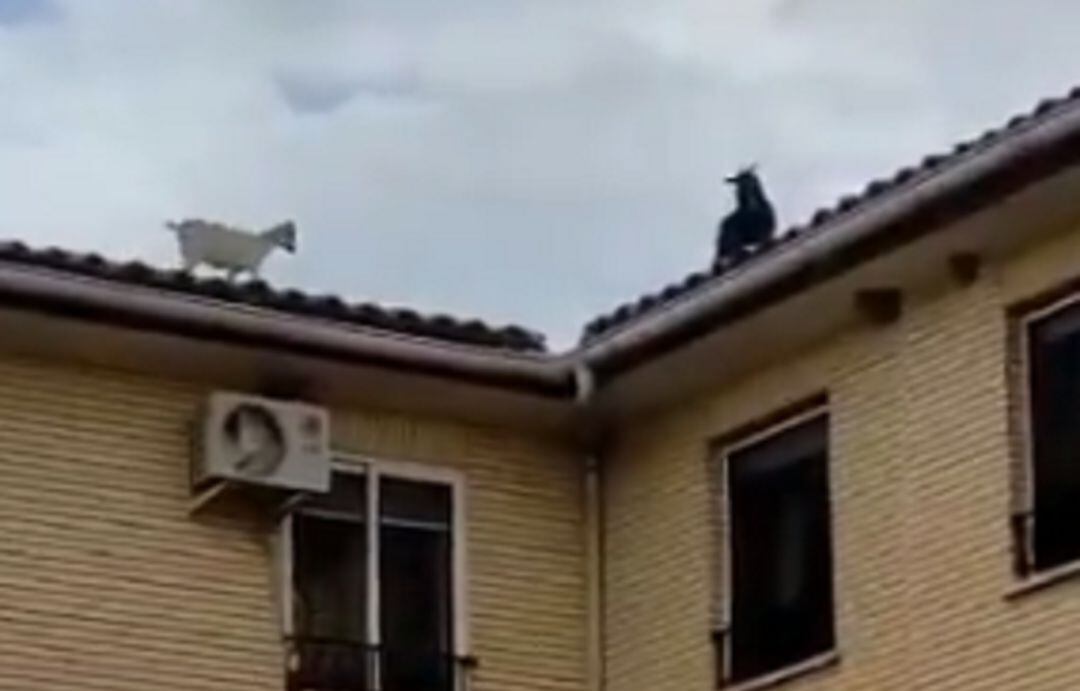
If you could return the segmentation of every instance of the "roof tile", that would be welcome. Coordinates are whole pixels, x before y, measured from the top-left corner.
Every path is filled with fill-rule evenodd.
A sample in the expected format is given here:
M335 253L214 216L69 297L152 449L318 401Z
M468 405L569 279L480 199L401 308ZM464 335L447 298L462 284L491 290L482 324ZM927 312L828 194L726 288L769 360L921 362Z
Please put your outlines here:
M1038 103L1032 111L1012 117L1004 126L987 130L976 137L956 143L948 152L928 155L917 165L900 168L888 178L874 180L865 185L860 193L841 197L834 204L815 210L806 224L792 226L775 238L774 242L747 257L744 261L754 261L801 234L819 229L838 217L860 209L879 196L895 191L925 176L933 173L1023 128L1080 103L1080 86L1076 86L1066 97L1046 99ZM695 273L682 281L673 283L643 297L617 307L607 314L598 316L586 325L581 336L581 342L587 344L640 318L646 314L714 282L727 272L731 267L715 267L706 274Z
M517 326L490 326L479 320L460 320L448 315L425 316L411 309L387 308L369 303L350 304L337 295L311 295L293 288L276 289L263 280L231 282L218 277L201 277L179 270L157 268L139 261L111 262L97 254L81 254L54 248L33 249L18 241L0 242L0 261L46 268L115 282L139 285L180 293L196 295L233 303L244 304L291 314L314 317L412 336L500 350L519 352L544 352L545 344L542 334Z

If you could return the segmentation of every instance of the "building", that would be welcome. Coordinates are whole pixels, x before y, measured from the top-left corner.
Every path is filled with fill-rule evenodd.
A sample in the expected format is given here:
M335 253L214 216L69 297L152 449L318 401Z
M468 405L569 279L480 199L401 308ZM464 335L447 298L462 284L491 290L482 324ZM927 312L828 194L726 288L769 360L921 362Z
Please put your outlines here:
M1080 375L1080 96L1079 91L839 202L733 270L701 273L596 320L573 351L551 355L532 333L223 281L13 244L0 249L0 689L229 690L382 688L386 691L681 691L713 689L1080 689L1080 661L1070 656L1080 628L1080 453ZM200 411L212 393L224 390L328 410L335 471L329 493L264 495L220 484L192 493L191 467ZM254 436L277 434L253 413Z

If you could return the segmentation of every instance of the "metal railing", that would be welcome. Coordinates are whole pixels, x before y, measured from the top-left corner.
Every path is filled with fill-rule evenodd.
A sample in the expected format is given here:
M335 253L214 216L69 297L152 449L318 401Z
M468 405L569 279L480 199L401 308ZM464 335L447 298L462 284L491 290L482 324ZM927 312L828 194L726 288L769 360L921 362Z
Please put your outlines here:
M287 640L286 674L288 691L471 691L472 673L479 664L474 657L390 649L358 641L311 637L294 637Z
M375 691L378 687L378 648L362 642L311 637L287 639L286 671L288 691Z

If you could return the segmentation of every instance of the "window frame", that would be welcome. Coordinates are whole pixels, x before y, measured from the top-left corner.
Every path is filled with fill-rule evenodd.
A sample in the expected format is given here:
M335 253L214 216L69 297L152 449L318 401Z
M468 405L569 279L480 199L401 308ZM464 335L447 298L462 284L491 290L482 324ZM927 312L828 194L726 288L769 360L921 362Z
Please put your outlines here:
M1016 436L1013 440L1015 472L1011 490L1013 531L1010 538L1016 558L1012 569L1014 577L1020 580L1023 587L1017 592L1024 592L1080 573L1080 556L1057 566L1041 569L1036 568L1035 536L1036 486L1034 404L1032 398L1032 330L1040 321L1051 319L1057 314L1080 305L1080 291L1074 290L1042 300L1015 313L1013 343L1017 351L1008 354L1016 370L1009 384L1016 407L1012 424Z
M445 485L451 492L451 626L453 636L452 655L459 660L470 659L469 619L466 520L466 483L464 473L453 468L332 451L331 474L357 474L366 476L367 505L364 524L366 529L367 612L365 644L377 650L381 644L381 593L379 568L380 524L378 512L379 478L386 477L396 479ZM277 537L279 551L277 568L280 580L278 602L283 639L289 639L297 633L294 619L293 580L295 568L293 542L293 521L295 513L304 511L301 501L280 518Z
M796 403L772 414L759 423L752 423L722 437L713 444L715 501L717 520L715 557L719 563L717 569L719 596L715 601L718 625L713 639L720 638L717 652L719 667L716 686L727 690L744 691L774 686L837 663L841 646L837 596L836 543L833 503L835 497L831 472L828 473L829 538L831 550L832 572L831 576L833 645L830 649L764 674L735 682L729 681L733 660L732 638L734 602L733 591L733 553L730 478L732 456L788 430L821 418L826 420L827 470L832 471L831 432L831 411L827 395L821 394Z

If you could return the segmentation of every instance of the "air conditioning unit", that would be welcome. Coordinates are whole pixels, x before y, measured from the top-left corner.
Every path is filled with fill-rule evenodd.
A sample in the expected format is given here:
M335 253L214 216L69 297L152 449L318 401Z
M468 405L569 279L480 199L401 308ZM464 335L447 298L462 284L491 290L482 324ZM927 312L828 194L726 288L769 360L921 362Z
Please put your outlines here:
M325 409L306 404L280 401L229 392L215 392L209 396L202 413L192 465L192 488L197 492L221 480L236 485L250 485L275 489L308 492L327 492L330 484L329 417Z

